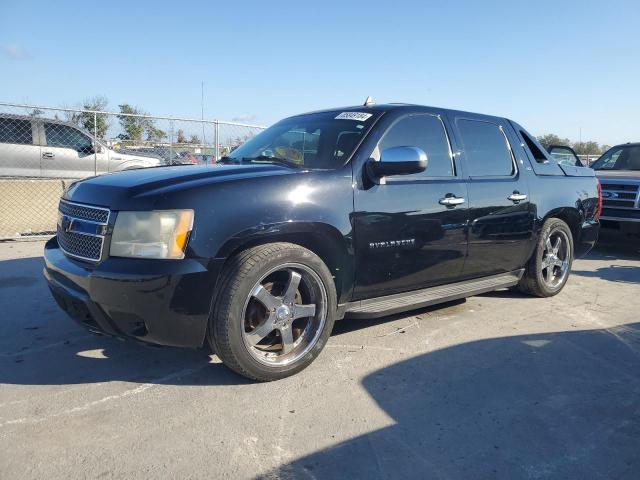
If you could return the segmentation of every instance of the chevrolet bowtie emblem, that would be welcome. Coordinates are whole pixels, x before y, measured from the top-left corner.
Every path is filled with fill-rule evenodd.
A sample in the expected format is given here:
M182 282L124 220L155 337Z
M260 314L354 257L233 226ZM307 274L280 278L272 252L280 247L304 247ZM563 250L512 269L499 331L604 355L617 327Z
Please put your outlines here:
M73 220L67 217L63 216L61 220L61 227L63 231L67 233L72 232L73 226Z

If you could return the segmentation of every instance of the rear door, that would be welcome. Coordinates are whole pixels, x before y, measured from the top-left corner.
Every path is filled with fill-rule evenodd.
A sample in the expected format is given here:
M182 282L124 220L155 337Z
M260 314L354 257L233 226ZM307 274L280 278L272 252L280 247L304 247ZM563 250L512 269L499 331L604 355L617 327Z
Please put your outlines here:
M459 150L469 177L468 190L469 207L468 256L463 272L463 277L472 278L502 273L519 269L526 263L533 235L535 212L529 200L529 190L526 173L520 169L513 152L509 138L513 136L507 121L498 119L475 118L452 114Z
M42 148L42 171L44 176L63 178L81 178L106 171L106 162L102 160L103 153L97 155L93 153L93 141L90 136L71 126L45 120L42 122L44 142ZM98 167L96 172L96 160L98 160Z
M0 176L39 177L41 173L40 168L40 147L37 140L38 138L34 123L31 119L24 118L0 117Z
M467 193L466 184L455 164L444 119L440 115L427 113L412 113L400 117L387 128L371 154L372 159L379 160L382 150L399 146L413 146L424 150L428 158L428 168L422 173L385 177L384 181L369 188L356 190L355 199L354 225L356 242L356 286L354 299L368 298L402 292L457 281L461 273L467 249L467 241L465 232L468 214L466 201Z

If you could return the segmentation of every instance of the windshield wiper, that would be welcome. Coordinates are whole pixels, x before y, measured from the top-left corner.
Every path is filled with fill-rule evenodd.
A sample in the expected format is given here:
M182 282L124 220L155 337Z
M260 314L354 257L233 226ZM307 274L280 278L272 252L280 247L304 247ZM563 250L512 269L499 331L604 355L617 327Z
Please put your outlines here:
M293 168L299 168L303 166L299 164L281 157L275 157L264 155L259 155L254 157L241 157L241 158L225 156L220 158L219 163L240 163L263 162L267 162L281 165Z
M293 168L300 168L301 165L287 159L280 157L273 157L264 155L260 155L255 157L243 157L242 160L248 162L252 162L256 161L258 162L262 161L266 161L270 163L278 164L286 166Z

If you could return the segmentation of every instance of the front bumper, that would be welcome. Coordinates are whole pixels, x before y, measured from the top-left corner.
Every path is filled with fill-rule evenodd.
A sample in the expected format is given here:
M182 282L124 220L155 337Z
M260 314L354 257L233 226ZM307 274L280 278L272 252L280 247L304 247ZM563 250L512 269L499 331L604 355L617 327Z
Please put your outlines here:
M201 347L204 343L218 269L216 261L206 265L194 259L172 260L160 260L109 258L97 265L91 265L68 258L59 247L55 237L45 244L44 257L45 261L44 276L57 303L76 321L91 331L156 344L185 347Z
M624 209L604 208L601 216L601 220L609 221L614 222L636 224L640 224L640 209Z

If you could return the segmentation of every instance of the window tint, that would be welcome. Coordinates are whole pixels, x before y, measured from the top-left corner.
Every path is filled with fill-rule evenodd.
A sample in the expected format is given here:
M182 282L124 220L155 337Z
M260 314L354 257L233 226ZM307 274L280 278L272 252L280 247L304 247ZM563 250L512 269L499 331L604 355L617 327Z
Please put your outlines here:
M530 136L523 130L520 130L520 133L525 142L525 143L531 152L535 160L539 163L544 163L549 160L542 147L537 140L534 139Z
M498 125L487 122L461 119L456 122L460 132L465 150L470 176L509 176L513 174L513 164L506 138Z
M30 120L6 118L0 118L0 143L27 144L33 144L32 128Z
M90 138L76 129L71 127L59 124L45 122L44 124L46 140L47 145L53 147L71 148L80 151L89 151L92 145L92 142Z
M454 175L449 147L443 124L437 116L426 114L414 115L403 118L394 124L386 133L379 145L380 152L389 148L401 146L410 146L422 149L427 155L428 163L427 170L415 175L430 177L448 177Z

